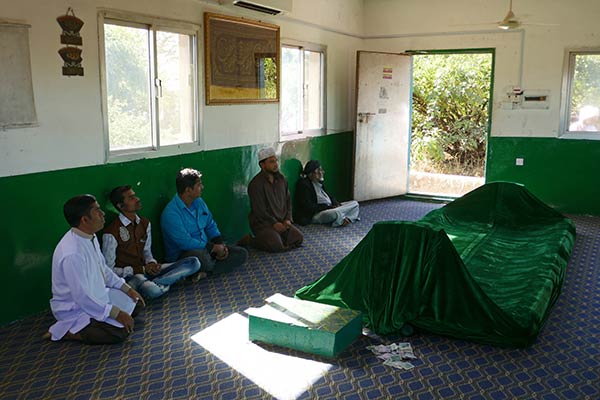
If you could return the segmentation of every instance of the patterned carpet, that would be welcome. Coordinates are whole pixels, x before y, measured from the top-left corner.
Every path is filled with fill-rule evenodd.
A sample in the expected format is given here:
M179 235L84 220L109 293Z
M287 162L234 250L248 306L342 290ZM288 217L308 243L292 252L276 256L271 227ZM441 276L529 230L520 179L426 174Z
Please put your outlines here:
M247 342L247 321L243 310L264 305L263 300L276 292L290 296L299 288L319 277L351 250L376 221L393 219L416 220L440 204L401 200L381 200L362 204L362 220L348 227L335 229L319 226L305 227L305 247L283 254L270 254L252 251L247 265L228 275L206 279L195 285L184 283L174 287L167 296L149 304L131 337L121 346L87 346L76 343L53 343L42 340L41 335L53 321L49 311L0 328L0 399L261 399L265 398L338 399L437 399L441 398L492 399L600 399L600 217L571 216L577 227L577 237L562 293L536 343L528 349L503 349L422 333L406 338L397 337L379 338L373 335L363 335L334 360ZM409 340L418 358L412 371L401 371L385 366L365 347L369 345Z

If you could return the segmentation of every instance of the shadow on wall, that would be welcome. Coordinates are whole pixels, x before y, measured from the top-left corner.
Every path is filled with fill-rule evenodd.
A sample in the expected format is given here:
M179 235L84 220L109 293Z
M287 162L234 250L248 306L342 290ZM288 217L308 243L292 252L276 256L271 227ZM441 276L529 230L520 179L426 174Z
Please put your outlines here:
M300 177L300 174L303 168L301 163L298 159L294 158L292 159L284 160L282 165L280 168L281 173L287 178L288 184L292 199L294 198L294 194L296 183Z

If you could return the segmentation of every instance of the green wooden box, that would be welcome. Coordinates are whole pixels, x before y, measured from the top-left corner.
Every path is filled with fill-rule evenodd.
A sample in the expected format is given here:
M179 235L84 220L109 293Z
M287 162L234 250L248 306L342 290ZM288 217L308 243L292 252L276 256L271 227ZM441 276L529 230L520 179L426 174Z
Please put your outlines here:
M245 311L249 316L249 340L281 346L327 357L334 357L354 341L362 332L362 317L360 312L314 302L287 297L280 294L275 294L265 300L266 304L259 308L252 308Z

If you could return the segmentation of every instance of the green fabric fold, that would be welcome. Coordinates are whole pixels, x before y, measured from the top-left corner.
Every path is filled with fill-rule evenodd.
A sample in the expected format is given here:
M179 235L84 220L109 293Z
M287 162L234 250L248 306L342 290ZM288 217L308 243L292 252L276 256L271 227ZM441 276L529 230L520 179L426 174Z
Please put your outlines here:
M430 332L501 346L527 346L535 340L560 292L575 235L573 222L542 202L520 185L504 182L489 183L438 210L433 211L417 222L388 221L376 223L362 241L330 271L313 283L295 292L298 298L349 308L363 312L368 326L380 335L398 332L406 322Z

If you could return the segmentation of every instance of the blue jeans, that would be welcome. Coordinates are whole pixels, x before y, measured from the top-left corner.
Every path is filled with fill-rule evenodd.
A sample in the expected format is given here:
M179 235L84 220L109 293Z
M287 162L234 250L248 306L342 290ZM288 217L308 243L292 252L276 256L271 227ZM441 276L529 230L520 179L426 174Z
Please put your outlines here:
M162 268L160 274L155 276L140 274L136 274L128 280L128 284L140 293L144 298L149 299L156 298L168 292L171 285L184 278L194 274L200 270L201 265L199 261L196 257L187 257L170 264L162 264L166 267Z

